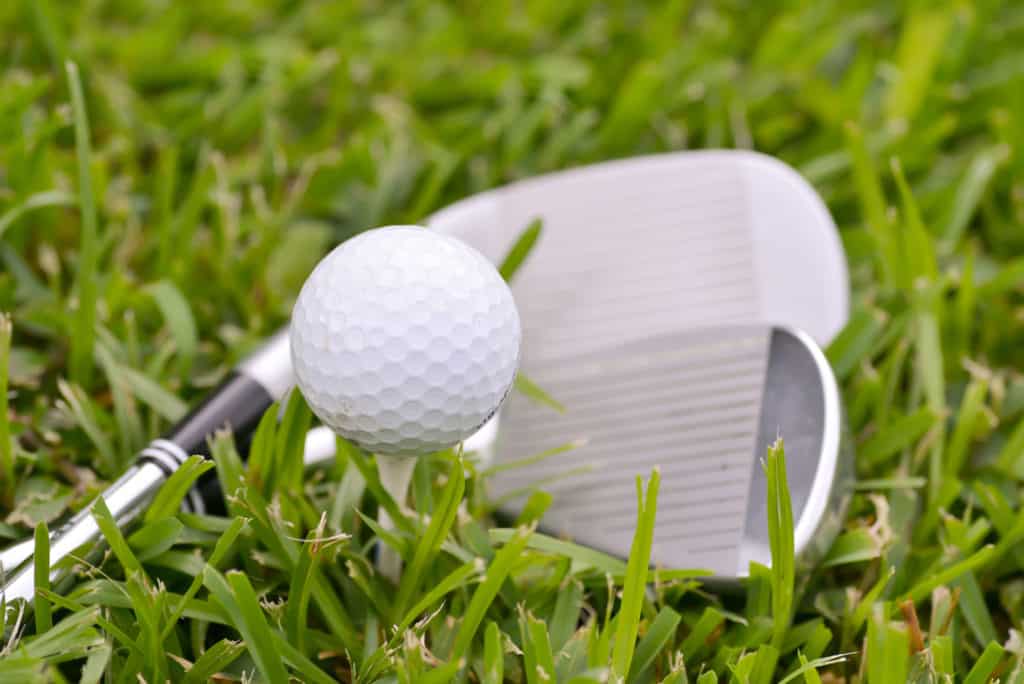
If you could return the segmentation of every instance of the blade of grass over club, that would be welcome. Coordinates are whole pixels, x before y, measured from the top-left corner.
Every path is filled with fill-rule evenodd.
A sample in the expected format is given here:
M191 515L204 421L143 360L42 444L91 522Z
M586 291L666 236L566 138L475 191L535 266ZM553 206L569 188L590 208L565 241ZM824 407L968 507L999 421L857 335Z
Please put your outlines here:
M35 585L37 594L33 606L37 633L43 634L53 627L52 607L46 595L50 588L50 548L49 531L45 522L40 522L35 531L35 548L34 552L35 568Z
M144 519L149 522L166 518L174 514L180 507L182 502L199 477L215 467L212 461L206 460L199 456L191 456L178 468L164 484L146 511Z
M794 529L792 507L786 474L785 449L781 437L769 449L764 467L767 475L767 504L768 528L772 559L772 613L774 624L772 643L776 648L781 646L786 636L792 618L795 574Z
M515 382L515 390L539 404L546 406L555 411L561 413L565 413L566 407L556 399L551 396L542 388L521 372L516 375Z
M581 568L593 568L605 574L624 576L627 570L626 564L618 559L590 548L547 536L540 533L533 533L526 544L531 548L567 557L580 564ZM489 536L493 543L508 543L518 535L518 529L499 529L490 529Z
M131 572L142 572L142 565L129 546L105 501L101 496L93 506L92 513L108 545L126 571Z
M574 441L548 449L537 454L537 455L514 461L506 461L492 465L484 469L480 473L481 477L487 477L497 473L518 468L523 468L531 466L553 457L580 447L583 444L579 441Z
M511 281L516 273L535 247L541 235L543 222L541 219L534 219L523 231L499 267L499 272L506 281Z
M622 594L622 603L618 614L611 665L612 675L620 680L628 675L635 648L641 611L645 597L648 569L653 541L660 477L660 471L655 469L649 478L645 497L641 480L637 478L637 524L626 572Z

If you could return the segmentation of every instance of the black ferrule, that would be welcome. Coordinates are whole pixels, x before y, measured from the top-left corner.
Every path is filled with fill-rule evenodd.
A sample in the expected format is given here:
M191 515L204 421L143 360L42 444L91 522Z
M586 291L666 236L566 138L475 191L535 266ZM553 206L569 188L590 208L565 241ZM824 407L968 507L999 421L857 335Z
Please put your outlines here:
M261 384L247 375L233 371L203 403L198 405L165 434L164 438L172 441L183 449L188 455L199 454L206 456L210 453L208 440L217 430L228 428L247 442L263 415L273 402L273 398ZM207 510L212 513L224 512L224 504L215 472L211 470L201 478L197 485ZM238 447L244 453L245 444L239 442Z

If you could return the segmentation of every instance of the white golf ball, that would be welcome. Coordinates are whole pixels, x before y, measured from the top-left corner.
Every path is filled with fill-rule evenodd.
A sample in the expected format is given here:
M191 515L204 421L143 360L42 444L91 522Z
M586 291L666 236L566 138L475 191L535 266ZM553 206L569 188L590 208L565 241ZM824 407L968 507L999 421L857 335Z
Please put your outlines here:
M519 316L511 292L491 262L460 240L416 226L393 226L367 231L340 244L319 263L304 285L294 307L290 330L291 353L298 386L315 414L337 433L374 453L389 455L414 455L448 448L472 434L496 412L513 383L519 358L521 331Z

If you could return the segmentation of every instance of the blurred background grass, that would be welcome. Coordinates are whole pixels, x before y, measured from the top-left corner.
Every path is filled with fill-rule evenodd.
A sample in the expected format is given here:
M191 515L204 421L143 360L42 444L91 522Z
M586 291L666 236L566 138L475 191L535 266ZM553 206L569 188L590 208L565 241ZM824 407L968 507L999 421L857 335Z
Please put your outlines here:
M647 679L681 671L672 654L684 652L690 678L704 672L738 681L769 681L799 667L798 648L809 660L845 651L856 654L828 671L873 682L940 679L953 671L982 682L993 671L1020 682L1024 520L1024 383L1017 369L1024 358L1024 4L1009 2L762 2L674 0L664 3L497 0L488 3L90 0L22 0L0 4L0 308L13 316L8 416L0 415L0 444L5 516L0 533L12 540L82 504L127 465L133 454L285 318L305 274L329 245L369 226L418 220L446 202L507 181L602 159L686 148L739 147L774 154L796 167L822 194L840 227L850 263L855 310L850 326L828 352L844 385L862 481L844 533L824 568L799 586L797 615L777 670L749 661L766 638L758 629L771 613L757 582L745 600L705 594L688 581L667 582L644 611L672 605L682 617L653 655ZM193 635L193 646L167 649L197 659L206 647ZM211 539L179 539L181 550L213 548ZM494 606L490 618L515 620L515 606ZM97 670L125 672L116 650ZM28 668L54 659L40 646ZM444 610L459 616L465 605L456 597ZM595 607L603 590L584 583ZM142 618L122 607L124 625ZM153 576L174 583L166 567Z

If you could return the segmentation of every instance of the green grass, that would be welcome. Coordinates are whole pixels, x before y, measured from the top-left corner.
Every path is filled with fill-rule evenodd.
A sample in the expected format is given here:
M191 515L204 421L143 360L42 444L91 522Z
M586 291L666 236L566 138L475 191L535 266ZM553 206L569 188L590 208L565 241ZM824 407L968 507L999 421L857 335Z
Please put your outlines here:
M247 471L224 436L214 446L216 473L234 494L226 517L186 515L176 506L202 464L190 463L139 526L118 535L101 513L112 547L68 593L44 592L46 610L4 628L1 681L205 681L212 675L268 681L603 681L606 676L632 682L906 681L1024 681L1024 550L1024 213L1024 5L1008 2L754 2L496 1L458 6L424 2L186 2L17 0L0 4L0 308L14 322L11 346L0 318L0 446L0 541L26 538L88 502L134 455L284 319L305 275L328 246L374 224L413 222L450 201L507 181L602 159L682 148L753 147L793 164L821 193L841 228L855 297L851 323L828 351L844 391L861 479L841 536L820 569L793 573L781 451L765 454L776 570L754 567L744 594L716 594L688 574L645 568L656 480L648 483L630 563L539 534L531 526L550 501L538 494L515 529L493 529L484 492L486 473L455 454L440 454L419 468L408 518L383 494L371 459L347 448L329 472L303 482L293 464L305 409L293 405L283 426L267 422ZM395 588L373 570L374 512L383 504L398 524L390 539L418 574ZM505 264L512 271L536 236L528 233ZM524 381L520 389L549 402L542 389Z

